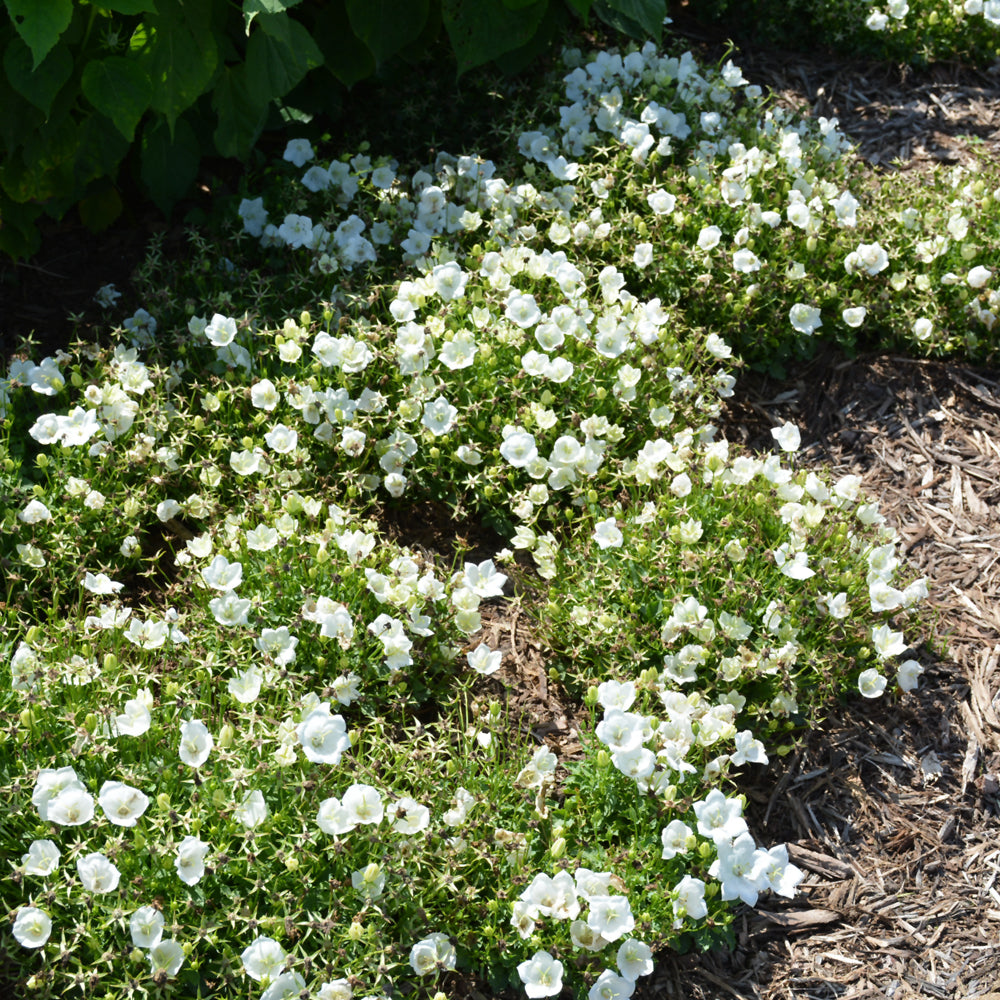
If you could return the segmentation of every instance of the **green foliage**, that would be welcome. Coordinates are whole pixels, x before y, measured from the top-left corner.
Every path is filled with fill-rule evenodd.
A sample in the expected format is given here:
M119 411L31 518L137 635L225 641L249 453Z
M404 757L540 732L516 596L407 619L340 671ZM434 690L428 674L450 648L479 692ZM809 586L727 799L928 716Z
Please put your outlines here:
M509 70L520 68L552 41L571 16L588 19L592 0L266 0L244 0L240 6L224 0L127 0L97 5L78 0L6 0L0 11L0 107L0 251L16 257L29 255L38 245L37 221L44 213L57 218L77 204L86 223L98 229L110 223L122 205L118 190L124 169L165 213L189 190L203 156L248 157L275 107L287 117L308 122L317 111L334 115L345 88L384 69L392 60L420 61L440 35L449 41L460 73L497 59ZM666 0L616 0L602 3L596 13L618 28L658 38Z

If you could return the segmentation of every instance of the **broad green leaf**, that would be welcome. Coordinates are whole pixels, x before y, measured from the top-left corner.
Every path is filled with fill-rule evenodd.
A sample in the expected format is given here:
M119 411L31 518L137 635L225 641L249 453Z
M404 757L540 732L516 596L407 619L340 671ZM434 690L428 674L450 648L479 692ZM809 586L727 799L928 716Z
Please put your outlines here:
M100 0L99 6L117 13L130 16L145 13L157 13L157 6L155 0Z
M215 39L208 23L196 17L183 17L165 10L162 15L149 17L133 36L133 51L137 42L143 46L137 59L152 86L151 107L166 117L169 127L173 127L178 116L195 102L208 88L218 62L218 53Z
M69 25L72 18L73 8L72 0L5 0L8 12L15 29L31 51L33 58L33 68L37 68L42 61L55 45L61 35Z
M30 257L40 246L40 235L35 223L41 212L40 208L33 204L17 204L0 192L0 251L15 259Z
M597 0L594 7L595 13L608 24L637 38L649 37L659 41L662 34L663 21L668 12L667 0Z
M77 206L81 221L92 232L102 232L120 216L123 205L120 194L110 180L106 179L83 198Z
M47 117L56 95L69 78L73 68L73 60L65 44L54 47L37 68L33 69L32 55L27 46L19 37L14 36L5 50L3 62L8 79L15 90L43 112Z
M116 173L119 165L129 151L129 143L115 127L102 114L91 114L80 126L74 154L73 172L76 182L84 186L93 180Z
M251 23L258 14L278 14L298 4L302 0L243 0L242 8L246 32L249 36Z
M593 0L566 0L567 4L580 15L586 25Z
M153 88L137 59L118 56L110 56L103 59L90 62L84 70L81 82L84 94L94 107L109 117L124 137L131 143L138 122L149 106L153 95Z
M507 9L501 0L485 0L472 4L464 0L442 0L443 21L458 61L459 74L496 58L504 53L526 44L533 36L547 9L548 0L540 0L528 7L515 11Z
M314 34L325 58L325 66L347 88L372 75L376 68L374 57L368 48L354 35L345 9L340 4L328 4L319 11L314 28Z
M507 9L516 10L529 6L537 0L503 0L503 4Z
M312 69L323 64L323 55L304 26L284 14L259 16L256 29L251 35L247 48L245 67L247 80L251 94L257 104L265 107L274 99L285 95Z
M426 22L429 10L429 0L347 0L346 6L351 27L357 36L373 54L377 64L381 64L418 37ZM536 0L525 0L530 3Z
M218 116L218 123L213 136L216 148L221 156L242 159L247 157L263 126L267 113L268 106L266 102L262 105L255 100L246 82L246 66L225 67L212 95L212 106Z
M181 118L176 123L172 133L164 119L153 119L144 126L141 141L141 158L140 175L153 200L164 213L168 213L175 203L188 192L196 177L201 157L201 150L194 132L185 119Z

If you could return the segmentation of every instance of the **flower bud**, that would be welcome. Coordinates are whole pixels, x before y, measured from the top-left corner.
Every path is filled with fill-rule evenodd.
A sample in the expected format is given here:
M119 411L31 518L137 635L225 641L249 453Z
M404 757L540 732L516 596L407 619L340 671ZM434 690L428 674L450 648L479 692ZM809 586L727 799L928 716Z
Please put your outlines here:
M225 723L221 729L218 738L218 746L223 749L227 749L232 745L234 737L234 727L229 723Z
M354 921L351 925L348 931L348 935L352 941L356 942L361 940L364 933L364 929L360 921Z
M563 837L559 837L554 840L550 849L550 854L553 859L557 860L561 858L565 855L567 847L567 840Z

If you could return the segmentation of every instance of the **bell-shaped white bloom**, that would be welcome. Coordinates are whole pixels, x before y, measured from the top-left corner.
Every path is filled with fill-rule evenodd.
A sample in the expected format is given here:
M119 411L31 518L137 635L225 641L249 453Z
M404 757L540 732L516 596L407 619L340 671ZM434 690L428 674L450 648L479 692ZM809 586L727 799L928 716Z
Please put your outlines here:
M453 970L456 966L457 956L455 948L446 934L434 932L413 945L410 952L409 961L415 973L420 976L424 976L440 970Z
M253 829L259 826L267 819L269 812L262 793L256 789L248 790L234 812L234 818L247 829Z
M335 765L339 764L342 754L350 749L350 741L344 720L341 715L331 715L327 706L309 713L296 728L296 736L307 758L311 761Z
M876 668L869 668L862 672L858 678L858 687L859 691L864 697L873 699L881 696L885 689L887 684L886 678L880 674Z
M704 800L694 804L694 811L698 821L697 826L698 833L705 837L710 837L718 844L724 841L731 841L747 831L747 825L742 816L742 804L738 798L728 799L720 789L713 789Z
M214 746L214 739L205 725L199 721L194 720L185 722L181 726L181 733L179 755L183 763L191 767L199 767L206 762Z
M64 789L48 802L46 819L50 822L65 826L80 826L90 821L94 814L94 802L92 796L81 787L73 786Z
M652 949L639 939L629 938L622 942L617 951L616 962L621 975L634 984L640 977L652 974L653 968Z
M127 827L135 826L138 819L142 816L149 804L149 799L141 790L117 781L108 781L103 784L98 797L98 801L110 822L116 825Z
M153 906L145 905L136 910L130 918L129 926L133 945L138 948L148 949L154 947L160 942L165 923L162 913Z
M722 899L729 900L740 898L749 906L755 906L760 890L765 887L762 883L765 868L769 860L766 852L758 850L750 834L746 831L732 841L725 840L716 844L718 856L708 872L722 883Z
M901 690L905 692L910 692L918 687L920 675L925 671L923 667L916 659L910 659L901 663L897 670L897 682Z
M209 844L202 841L197 837L188 835L178 845L174 863L179 877L186 885L194 885L203 877L205 870L204 860L210 848Z
M284 967L286 960L286 953L278 942L267 936L259 936L240 954L246 974L257 982L273 980L278 976Z
M532 958L519 964L517 970L529 998L536 998L554 996L560 993L562 989L563 964L552 956L548 951L542 950L536 952Z
M680 928L686 918L697 920L707 916L707 905L705 899L706 884L701 880L686 874L673 890L675 895L672 905L675 919L674 926Z
M207 586L213 589L225 592L231 591L240 585L242 578L242 565L238 562L231 562L224 556L218 553L209 565L202 570L202 578Z
M598 978L588 992L588 1000L627 1000L635 990L635 982L616 974L613 970L605 969Z
M37 839L30 844L28 852L22 856L22 869L24 874L46 876L54 872L58 865L61 854L56 844L48 839Z
M14 937L22 947L33 949L43 947L51 934L52 925L51 920L46 912L36 907L20 907L17 913L12 930Z
M117 867L102 854L96 852L80 857L77 861L77 870L82 884L85 889L91 892L102 894L114 891L118 887L120 879L120 873Z
M466 654L467 661L470 667L484 676L488 676L500 669L502 658L502 653L491 649L486 643L480 643L475 649Z
M284 972L277 977L268 986L262 994L260 1000L297 1000L305 990L305 981L301 974L296 972Z
M165 939L158 942L150 948L148 953L151 969L151 975L155 978L159 974L163 974L168 978L174 978L181 968L185 956L182 946L176 941L172 939Z
M633 930L635 923L627 897L620 895L592 896L589 901L590 909L587 919L588 926L606 940L612 942Z
M393 830L407 836L413 836L428 828L430 820L430 811L426 806L409 797L402 797L393 804L390 810L390 816Z

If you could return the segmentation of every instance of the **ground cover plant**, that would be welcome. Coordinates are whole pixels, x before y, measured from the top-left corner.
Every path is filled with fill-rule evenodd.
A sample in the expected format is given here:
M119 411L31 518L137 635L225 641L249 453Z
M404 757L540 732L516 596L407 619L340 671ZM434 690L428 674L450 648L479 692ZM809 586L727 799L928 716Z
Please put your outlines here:
M798 469L799 429L776 426L771 455L748 455L721 435L718 416L739 375L733 345L750 358L767 310L731 305L772 272L765 300L790 319L767 348L792 353L819 327L788 270L810 237L798 206L837 233L850 229L849 154L833 123L814 128L768 111L734 65L712 68L649 48L623 55L569 53L559 126L541 119L518 138L508 174L468 153L411 170L366 151L326 165L304 139L288 143L281 182L240 204L239 235L194 255L188 293L155 295L103 346L82 343L55 357L15 359L1 388L5 506L0 554L6 568L2 776L6 815L3 954L12 976L39 995L381 996L416 985L430 996L467 972L538 995L628 996L658 950L726 942L736 903L793 891L801 875L781 845L757 845L730 777L776 752L837 693L913 689L922 669L903 635L928 585L906 576L892 531L852 477L833 479ZM505 705L503 654L482 641L483 603L514 599L532 611L550 651L551 676L579 701L581 754L562 758L533 740ZM437 502L490 522L503 540L489 559L408 547L385 534L386 510ZM971 258L958 284L986 312L992 273ZM856 273L882 260L851 233L842 239ZM831 276L829 316L883 299L839 299ZM295 276L282 297L265 276L271 260ZM660 249L673 241L698 265L693 277ZM712 182L721 160L739 169ZM761 172L757 209L747 199Z

